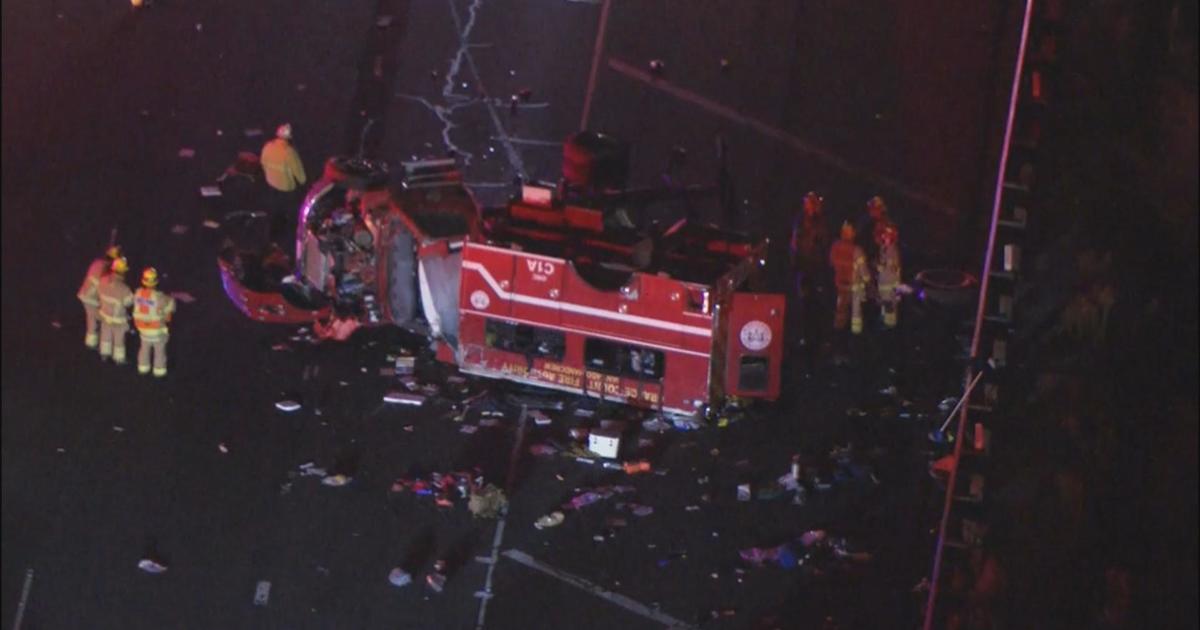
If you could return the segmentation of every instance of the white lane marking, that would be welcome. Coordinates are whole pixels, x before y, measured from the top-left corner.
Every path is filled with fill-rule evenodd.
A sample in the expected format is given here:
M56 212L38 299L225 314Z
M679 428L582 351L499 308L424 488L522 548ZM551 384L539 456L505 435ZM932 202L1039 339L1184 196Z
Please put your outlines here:
M626 596L609 591L584 579L546 564L517 549L510 549L502 553L504 557L547 574L561 581L593 594L634 613L672 628L689 629L694 627L664 613L649 607Z
M712 330L705 328L685 325L675 322L613 312L601 309L509 292L502 289L484 266L474 261L462 261L462 267L479 273L497 296L504 300L570 312L600 318L637 324L669 331L677 330L686 334L703 337L712 337Z
M461 27L461 21L454 0L447 0L456 26L460 33L460 44L459 55L465 57L474 77L479 93L486 94L482 79L471 53L468 41L470 32L473 28L478 10L481 6L483 0L473 0L469 8L469 17L465 27ZM510 140L491 99L484 99L485 103L496 132L504 146L510 166L522 179L527 180L528 175L520 154Z
M27 603L28 597L31 589L31 585L34 577L34 570L31 568L27 568L21 595L14 621L13 630L20 630Z
M798 151L809 155L837 169L866 179L891 189L901 196L947 214L954 214L957 210L951 206L894 179L851 164L846 160L790 134L695 93L663 80L620 60L610 58L608 62L610 69L687 102L694 104L710 113L746 126L766 136L785 143Z
M492 550L490 555L487 559L488 569L486 575L484 589L476 594L481 600L477 618L476 630L482 630L484 626L488 604L493 595L492 588L493 576L499 555L499 549L502 542L508 511L506 506L502 511L495 531ZM523 441L527 425L527 410L522 407L519 423L518 435L510 459L510 466L505 490L511 495L517 459L523 449Z

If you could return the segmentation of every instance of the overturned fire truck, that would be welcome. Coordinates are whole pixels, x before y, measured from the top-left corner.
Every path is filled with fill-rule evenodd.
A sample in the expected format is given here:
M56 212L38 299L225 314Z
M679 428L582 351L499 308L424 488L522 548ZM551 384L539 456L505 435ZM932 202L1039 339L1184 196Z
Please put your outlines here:
M294 273L278 282L248 286L244 265L224 254L219 262L227 294L244 313L258 321L288 323L310 322L334 311L353 314L366 323L408 325L422 316L441 360L457 364L461 371L689 416L729 397L775 399L779 394L783 348L784 296L750 291L764 271L767 241L682 219L665 228L637 229L627 211L681 190L624 190L620 143L587 131L566 143L563 179L557 185L523 184L503 208L479 208L451 159L406 163L394 183L383 164L334 158L311 188L300 211Z

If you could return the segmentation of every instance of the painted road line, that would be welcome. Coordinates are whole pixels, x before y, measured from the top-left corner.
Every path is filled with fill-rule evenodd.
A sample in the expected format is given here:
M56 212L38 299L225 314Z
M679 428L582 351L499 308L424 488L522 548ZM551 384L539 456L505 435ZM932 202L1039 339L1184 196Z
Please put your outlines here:
M694 627L626 596L609 591L584 579L541 562L521 551L516 549L510 549L503 553L504 557L547 574L559 580L600 597L614 604L641 616L662 624L670 628L689 629Z
M490 556L477 558L477 560L488 564L484 588L476 593L476 597L481 599L477 618L476 630L484 629L488 604L494 595L492 590L493 574L499 558L499 549L502 543L508 510L506 506L501 512L494 535L493 544ZM518 423L518 431L513 450L510 456L510 465L506 482L506 492L511 496L517 462L523 449L523 444L527 429L528 413L526 408L522 407Z
M13 630L20 630L22 623L35 571L31 568L27 568L21 595L14 621Z
M697 106L712 114L751 128L761 134L789 145L797 151L811 156L833 168L858 176L885 187L905 198L946 214L956 214L955 208L892 178L853 165L844 159L786 132L738 112L731 108L654 76L623 61L610 58L607 64L612 70Z

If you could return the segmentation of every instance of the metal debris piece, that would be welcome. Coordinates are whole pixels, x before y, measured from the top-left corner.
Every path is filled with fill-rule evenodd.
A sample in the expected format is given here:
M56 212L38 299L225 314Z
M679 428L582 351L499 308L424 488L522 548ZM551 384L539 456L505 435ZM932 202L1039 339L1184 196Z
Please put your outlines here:
M211 220L205 220L202 224L203 227L210 229L217 229L222 225L218 222Z
M275 405L277 409L286 412L293 412L300 409L302 406L300 402L288 399L278 401Z
M120 433L125 431L125 428L118 425L114 425L112 428L114 432L116 432Z
M144 558L138 562L138 568L145 572L153 574L160 574L167 571L167 566L149 558Z
M426 399L425 396L415 394L396 391L390 391L383 398L384 402L395 404L403 404L417 406L423 405Z
M200 188L200 192L201 196L206 198L213 197L218 197L222 196L221 190L218 186L204 186Z
M351 477L341 474L327 476L322 479L322 485L334 487L339 487L347 485L352 479Z
M402 587L409 585L412 581L412 576L406 571L399 567L391 569L388 579L393 586Z
M478 427L474 425L465 425L461 427L460 432L466 434L473 434L477 431Z

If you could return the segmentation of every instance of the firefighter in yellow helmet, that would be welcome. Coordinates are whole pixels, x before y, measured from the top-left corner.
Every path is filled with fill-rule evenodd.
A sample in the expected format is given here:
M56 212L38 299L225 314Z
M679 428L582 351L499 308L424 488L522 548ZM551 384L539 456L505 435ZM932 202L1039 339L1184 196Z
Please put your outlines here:
M157 289L159 275L153 267L144 269L142 276L142 287L135 293L133 303L133 318L140 337L140 343L137 360L137 369L139 374L151 373L151 363L153 359L153 375L161 378L167 374L166 346L168 339L168 325L175 310L175 300Z
M85 313L85 347L96 349L99 342L98 328L99 324L98 310L100 305L98 289L102 278L109 270L113 260L121 256L120 246L109 246L104 255L93 260L89 266L78 292L77 297L83 305Z
M877 282L882 323L887 328L895 328L898 323L898 313L900 301L899 286L901 282L901 261L898 240L898 230L895 225L889 223L882 228L880 235L880 248L876 263Z
M834 278L837 294L834 326L835 330L845 330L848 318L852 334L861 334L863 327L862 304L865 299L867 285L870 279L865 253L855 242L855 229L849 222L845 222L841 228L840 239L831 246L829 257L829 261L834 271Z
M98 287L100 329L99 352L102 359L111 356L116 364L124 364L126 360L125 336L128 331L128 310L133 301L133 293L125 281L125 275L128 270L128 261L123 257L117 257L112 262L109 273L102 277Z

